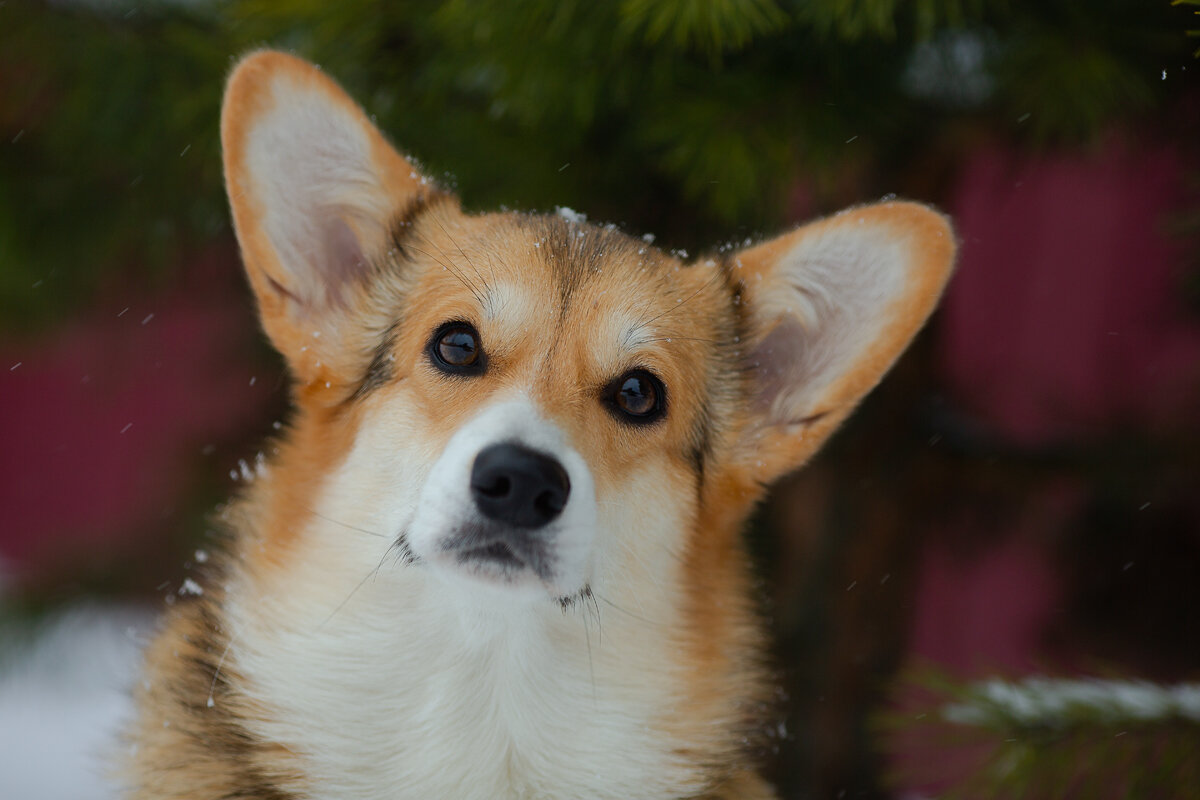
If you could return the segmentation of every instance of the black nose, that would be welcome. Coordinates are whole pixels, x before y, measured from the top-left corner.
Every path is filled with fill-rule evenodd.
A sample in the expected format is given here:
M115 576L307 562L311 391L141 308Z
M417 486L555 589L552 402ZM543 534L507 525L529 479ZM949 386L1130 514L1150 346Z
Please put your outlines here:
M570 485L567 473L558 461L544 454L516 444L504 443L490 446L480 452L474 461L470 482L471 491L475 504L482 514L490 519L523 528L539 528L557 517L565 506L569 493Z

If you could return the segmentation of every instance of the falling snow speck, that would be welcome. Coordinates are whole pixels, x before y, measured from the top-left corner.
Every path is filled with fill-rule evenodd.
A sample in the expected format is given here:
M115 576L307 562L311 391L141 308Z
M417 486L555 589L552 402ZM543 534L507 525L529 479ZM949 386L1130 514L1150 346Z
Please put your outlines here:
M196 562L202 564L207 562L209 558L208 552L202 549L197 549L194 554L194 558Z
M11 372L14 371L21 366L23 362L18 361L11 366L9 371Z
M120 433L123 434L127 432L132 426L132 422L129 423L128 423L121 429Z
M565 206L560 206L556 208L556 213L565 220L571 223L581 223L586 222L587 215Z
M203 590L192 578L186 578L180 587L179 594L184 595L194 595L199 596L203 594Z
M142 325L145 325L151 321L154 317L154 313L149 313L141 322Z

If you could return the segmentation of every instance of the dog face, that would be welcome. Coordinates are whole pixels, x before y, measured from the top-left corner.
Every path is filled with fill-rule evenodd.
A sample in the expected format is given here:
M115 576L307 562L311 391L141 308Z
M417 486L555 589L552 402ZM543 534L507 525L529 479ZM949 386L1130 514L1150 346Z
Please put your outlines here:
M322 511L325 516L377 531L385 519L410 564L480 598L570 601L588 591L599 573L653 583L641 565L681 558L719 426L728 427L737 383L738 323L725 275L714 260L688 266L622 234L558 217L503 215L466 218L449 199L439 198L423 208L392 247L370 296L388 298L378 309L376 332L355 333L376 343L358 359L360 371L331 381L321 374L302 390L305 397L342 409L337 424L355 428L347 437L364 443L337 466L342 485L376 487L372 494ZM394 459L379 449L408 454L403 465L379 471ZM309 335L309 350L331 334Z
M930 312L950 271L954 242L944 219L919 205L890 203L853 210L743 251L688 263L608 227L589 226L573 213L467 215L390 146L342 91L312 66L280 53L261 53L244 60L231 79L222 124L227 180L239 239L265 328L293 371L298 412L264 508L263 564L349 556L312 539L344 539L350 527L376 533L396 562L420 570L451 592L486 604L569 603L598 587L613 594L664 584L681 598L713 580L706 572L730 546L728 537L770 481L804 462L888 368ZM378 548L364 548L345 574L359 576L377 562Z
M468 220L450 209L430 212L408 232L415 283L403 293L412 299L388 356L397 373L379 388L380 401L419 412L418 430L436 456L419 492L407 538L415 559L444 574L507 589L511 596L567 600L588 590L599 569L616 576L639 572L633 561L658 561L648 547L679 555L697 502L715 414L713 403L736 382L732 356L723 342L736 343L735 319L724 278L716 266L688 267L624 235L556 217L502 216Z

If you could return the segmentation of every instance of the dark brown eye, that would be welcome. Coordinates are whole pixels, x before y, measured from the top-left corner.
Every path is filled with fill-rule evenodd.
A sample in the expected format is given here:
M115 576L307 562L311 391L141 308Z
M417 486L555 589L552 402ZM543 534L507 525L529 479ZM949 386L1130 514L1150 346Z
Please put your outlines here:
M608 393L611 404L625 421L637 423L649 423L661 417L665 406L665 392L659 379L647 371L639 369L625 374L609 385Z
M444 325L435 332L431 340L429 349L432 362L441 370L455 374L480 374L484 366L484 360L478 333L473 326L463 322L452 322Z

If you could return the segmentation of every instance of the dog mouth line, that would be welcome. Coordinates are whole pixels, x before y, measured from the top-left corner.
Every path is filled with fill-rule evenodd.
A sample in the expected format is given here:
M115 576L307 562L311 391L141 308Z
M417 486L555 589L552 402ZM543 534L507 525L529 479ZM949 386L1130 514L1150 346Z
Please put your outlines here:
M483 575L489 574L509 580L514 580L524 573L530 573L543 581L552 581L554 577L554 548L550 543L499 530L490 529L486 526L467 525L442 542L439 549L460 568Z
M458 551L457 556L458 563L479 562L490 563L504 568L521 569L530 565L505 543L498 540L484 545L462 549Z

